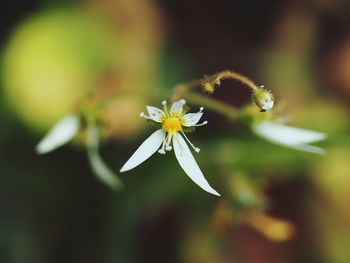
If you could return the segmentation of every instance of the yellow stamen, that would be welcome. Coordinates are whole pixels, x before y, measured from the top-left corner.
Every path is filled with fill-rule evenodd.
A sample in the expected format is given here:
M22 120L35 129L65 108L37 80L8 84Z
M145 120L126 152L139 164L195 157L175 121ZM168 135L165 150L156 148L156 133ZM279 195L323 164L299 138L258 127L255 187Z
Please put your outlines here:
M162 115L160 119L160 122L164 122L162 121L166 120L166 116Z
M171 115L173 117L179 117L177 116L181 113L179 112L172 112Z
M162 127L164 131L169 132L177 132L182 130L182 128L180 120L176 118L172 117L170 118L168 118L163 121L163 125Z

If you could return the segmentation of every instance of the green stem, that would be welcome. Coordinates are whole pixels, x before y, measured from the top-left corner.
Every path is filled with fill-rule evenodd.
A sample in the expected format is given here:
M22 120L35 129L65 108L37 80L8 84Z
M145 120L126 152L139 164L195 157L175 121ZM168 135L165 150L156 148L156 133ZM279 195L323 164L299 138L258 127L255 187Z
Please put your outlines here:
M259 88L254 82L247 77L239 73L233 71L227 70L220 73L218 73L216 78L219 80L227 79L231 79L236 80L250 88L253 91Z
M237 108L221 102L217 100L199 94L193 93L187 93L184 97L186 100L192 104L203 106L206 108L218 113L222 114L229 118L229 119L236 120L240 117L240 112Z

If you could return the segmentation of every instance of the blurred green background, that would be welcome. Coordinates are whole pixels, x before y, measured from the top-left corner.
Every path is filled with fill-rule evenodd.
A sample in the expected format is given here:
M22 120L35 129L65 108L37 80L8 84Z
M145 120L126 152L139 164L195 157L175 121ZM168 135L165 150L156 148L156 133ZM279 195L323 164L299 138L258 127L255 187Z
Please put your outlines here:
M0 124L0 262L12 263L71 262L160 262L217 263L225 262L270 263L345 263L350 262L350 206L350 141L349 132L350 74L350 7L347 1L316 0L248 1L243 0L191 1L167 0L89 0L84 1L32 0L5 1L1 3L0 28L1 50ZM123 192L115 192L95 179L89 167L83 144L78 140L46 156L37 156L34 151L35 146L49 128L65 115L77 108L85 95L92 94L100 101L108 103L101 116L106 125L101 153L106 161L116 173L130 155L154 128L138 117L146 104L157 105L170 94L175 84L225 69L236 70L271 89L276 97L276 113L290 117L294 126L326 132L329 138L321 144L328 152L323 157L275 146L256 137L244 123L233 123L213 112L205 112L209 125L200 128L190 139L203 150L196 158L207 179L223 195L219 199L199 189L179 167L172 153L162 156L156 155L134 170L120 176L125 185ZM230 104L242 106L250 102L249 93L237 83L226 81L213 97Z

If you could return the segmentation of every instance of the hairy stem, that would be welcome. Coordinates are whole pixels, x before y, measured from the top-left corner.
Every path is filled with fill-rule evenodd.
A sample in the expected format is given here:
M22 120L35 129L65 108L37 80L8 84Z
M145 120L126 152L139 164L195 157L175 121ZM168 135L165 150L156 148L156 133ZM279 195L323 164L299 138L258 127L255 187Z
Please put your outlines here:
M230 79L238 81L247 87L254 91L259 88L254 82L245 76L239 73L230 70L226 70L209 76L204 76L203 78L195 80L189 82L176 85L174 93L172 97L173 102L174 101L186 96L185 94L194 89L198 88L202 88L204 92L213 93L215 89L220 86L222 80L226 79Z

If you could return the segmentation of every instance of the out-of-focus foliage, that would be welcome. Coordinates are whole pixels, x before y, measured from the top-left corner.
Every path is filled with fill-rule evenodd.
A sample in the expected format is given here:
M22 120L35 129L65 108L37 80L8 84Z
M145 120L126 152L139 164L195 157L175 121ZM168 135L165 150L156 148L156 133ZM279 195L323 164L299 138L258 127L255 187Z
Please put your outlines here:
M71 112L79 109L81 101L87 96L93 94L106 102L105 111L102 117L108 125L107 135L114 137L128 137L137 132L142 126L142 122L129 118L142 110L147 98L151 98L152 90L156 89L158 84L156 75L159 49L161 36L158 16L150 3L135 6L140 9L147 11L141 16L137 16L133 13L135 5L125 2L120 2L74 8L64 8L47 10L28 18L15 28L4 51L3 74L5 91L11 108L33 129L42 132L52 126L58 119ZM105 9L109 5L116 10L114 14ZM126 24L122 21L125 15L131 23ZM128 120L124 124L120 124L121 117Z
M4 66L4 85L12 106L24 120L41 131L46 130L58 119L72 111L82 96L95 88L98 83L101 72L107 67L112 67L111 63L118 59L118 36L95 15L79 10L53 10L34 16L27 20L15 30L5 51Z

